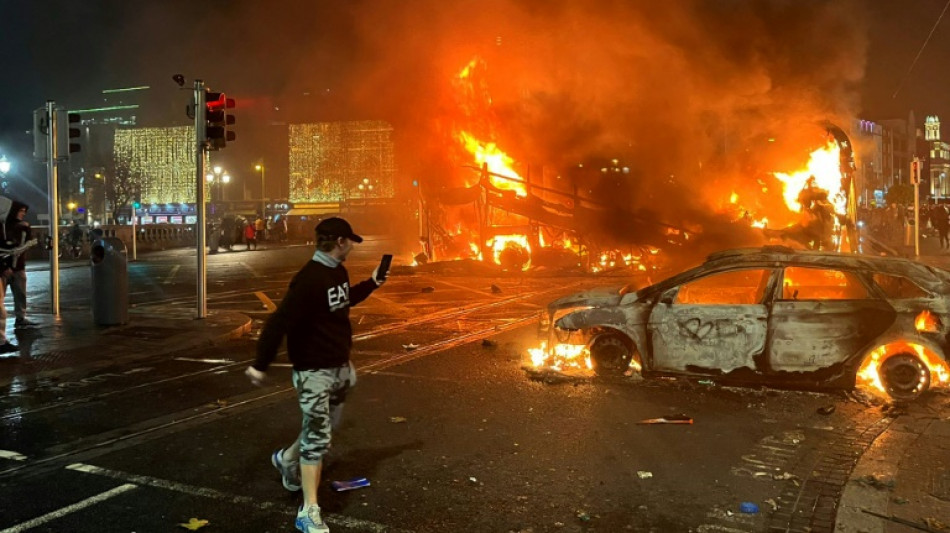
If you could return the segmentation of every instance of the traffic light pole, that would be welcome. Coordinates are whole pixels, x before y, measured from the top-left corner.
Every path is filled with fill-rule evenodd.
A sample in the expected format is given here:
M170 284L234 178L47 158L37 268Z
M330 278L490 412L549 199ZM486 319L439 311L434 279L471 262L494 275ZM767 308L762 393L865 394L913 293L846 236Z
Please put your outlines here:
M196 235L197 257L197 318L202 319L207 317L207 283L206 268L207 248L206 244L205 199L204 177L205 173L205 137L203 133L206 125L206 92L203 80L195 80L194 84L195 146L196 176L196 200L197 214Z
M46 114L48 118L47 153L47 171L49 196L48 200L49 216L49 234L51 238L50 269L50 280L51 310L54 317L58 318L60 314L59 257L59 227L58 174L57 157L59 152L58 141L58 119L56 106L54 101L48 100L46 104Z

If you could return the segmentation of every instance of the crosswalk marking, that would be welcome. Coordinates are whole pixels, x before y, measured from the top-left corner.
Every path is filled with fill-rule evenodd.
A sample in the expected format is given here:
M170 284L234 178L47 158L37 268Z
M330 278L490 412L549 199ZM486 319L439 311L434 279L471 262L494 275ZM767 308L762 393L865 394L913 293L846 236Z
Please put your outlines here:
M75 512L99 503L118 495L138 487L133 484L124 484L112 489L81 501L3 530L0 533L19 533L42 525L62 517L68 514Z
M18 461L23 461L27 460L27 456L21 454L17 452L6 450L0 450L0 458Z

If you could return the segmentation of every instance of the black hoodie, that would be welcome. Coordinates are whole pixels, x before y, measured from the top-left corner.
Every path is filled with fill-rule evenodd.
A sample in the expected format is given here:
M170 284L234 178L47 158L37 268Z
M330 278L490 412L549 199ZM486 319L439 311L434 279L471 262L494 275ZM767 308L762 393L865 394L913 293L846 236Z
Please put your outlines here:
M22 245L27 241L31 239L31 227L25 220L21 221L17 219L17 214L20 209L29 208L26 204L13 200L12 204L3 228L3 238L0 242L0 249L12 249ZM20 254L13 263L12 258L6 258L3 262L3 268L11 268L15 271L20 271L25 269L25 254Z

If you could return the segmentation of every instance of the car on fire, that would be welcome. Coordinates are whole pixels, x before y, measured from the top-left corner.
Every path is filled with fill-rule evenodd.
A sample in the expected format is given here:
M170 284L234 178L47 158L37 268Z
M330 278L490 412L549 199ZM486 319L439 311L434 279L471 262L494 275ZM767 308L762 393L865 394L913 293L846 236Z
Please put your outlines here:
M782 246L768 246L760 248L729 250L711 254L703 264L635 292L630 287L590 290L559 299L549 304L544 322L549 330L545 357L554 357L554 346L585 346L592 366L599 374L623 372L634 366L645 375L689 375L742 384L768 384L793 388L853 388L858 381L873 385L894 399L913 400L932 386L946 385L949 380L947 358L950 345L950 272L907 259L793 249Z

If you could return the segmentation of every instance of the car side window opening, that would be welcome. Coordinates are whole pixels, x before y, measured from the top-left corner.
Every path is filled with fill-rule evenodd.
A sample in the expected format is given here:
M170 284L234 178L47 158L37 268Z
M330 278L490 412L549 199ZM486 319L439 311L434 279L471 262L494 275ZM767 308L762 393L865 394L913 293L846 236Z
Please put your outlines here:
M850 300L871 298L870 294L859 278L853 273L839 270L803 267L785 267L782 284L782 300Z
M768 282L770 271L766 269L744 269L713 274L691 281L680 286L674 303L692 305L745 305L758 304L762 302Z
M905 277L879 273L874 273L873 276L874 283L879 286L888 298L893 299L903 299L928 298L930 295L914 283Z

